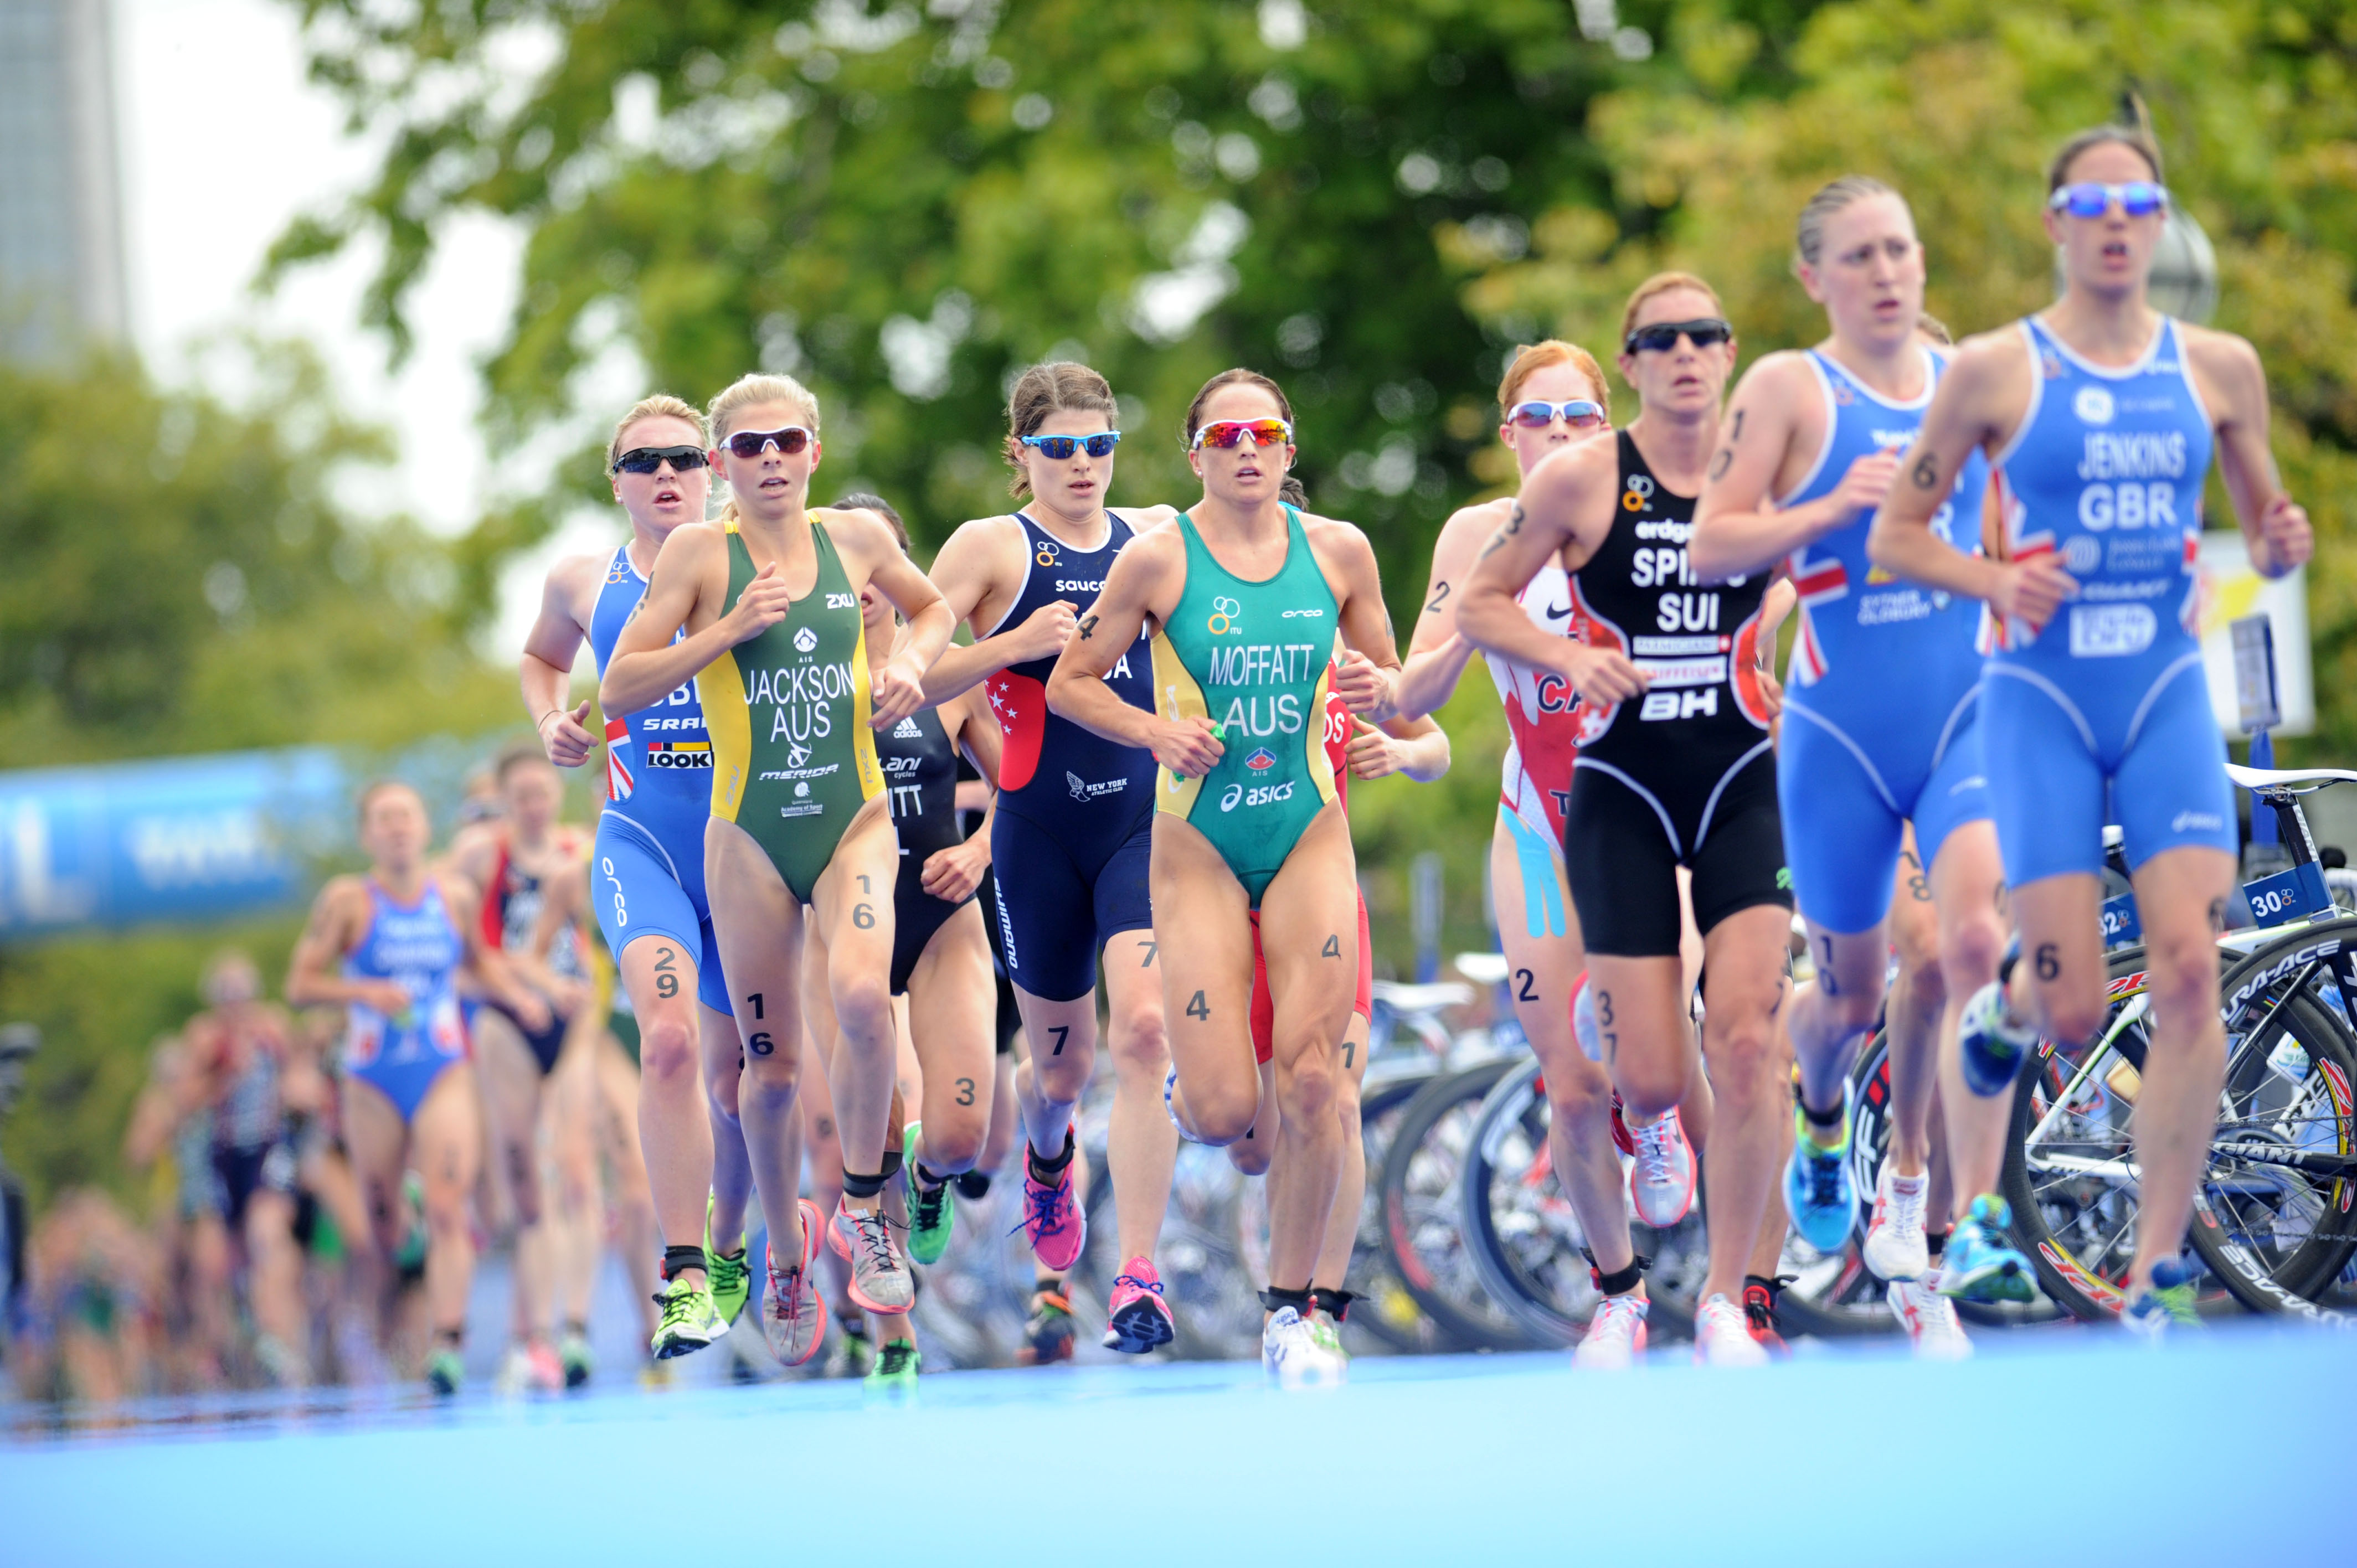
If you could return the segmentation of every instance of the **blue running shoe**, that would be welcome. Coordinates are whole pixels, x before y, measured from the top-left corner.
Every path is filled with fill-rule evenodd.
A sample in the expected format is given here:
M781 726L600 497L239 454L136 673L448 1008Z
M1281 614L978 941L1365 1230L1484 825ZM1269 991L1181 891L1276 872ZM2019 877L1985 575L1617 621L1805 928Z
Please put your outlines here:
M2004 1198L1992 1193L1975 1197L1964 1219L1954 1228L1943 1254L1938 1288L1943 1296L1986 1304L2007 1301L2029 1304L2038 1296L2029 1259L2007 1244L2005 1234L2010 1224L2009 1208Z
M1795 1083L1796 1143L1784 1175L1783 1195L1793 1230L1822 1254L1835 1255L1843 1251L1856 1222L1858 1207L1850 1165L1850 1110L1848 1088L1845 1083L1841 1141L1835 1148L1821 1148L1801 1107L1797 1079Z
M2169 1258L2154 1264L2149 1286L2137 1292L2122 1312L2121 1326L2150 1342L2157 1343L2178 1327L2202 1327L2196 1307L2192 1283L2197 1271L2180 1260Z
M1979 1097L1991 1098L2008 1092L2037 1040L2036 1030L2007 1019L2003 982L1993 982L1974 993L1964 1005L1958 1026L1962 1072L1969 1089Z

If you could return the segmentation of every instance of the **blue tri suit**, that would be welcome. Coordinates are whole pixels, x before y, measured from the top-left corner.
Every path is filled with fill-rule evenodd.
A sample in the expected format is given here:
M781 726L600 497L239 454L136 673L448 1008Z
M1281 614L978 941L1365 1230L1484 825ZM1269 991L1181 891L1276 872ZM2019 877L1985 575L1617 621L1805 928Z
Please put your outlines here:
M592 903L608 947L619 963L628 945L650 936L668 937L695 958L700 1001L718 1012L733 1011L711 923L705 874L705 831L711 807L713 755L695 684L692 681L640 712L606 718L608 796L596 835ZM627 542L614 553L593 611L589 640L601 679L623 628L649 586L630 558Z
M2221 733L2211 709L2197 638L2196 552L2213 435L2174 320L2166 318L2136 364L2115 371L2087 363L2032 317L2019 323L2032 367L2031 402L2018 431L1995 459L2004 494L2009 554L2019 560L2051 553L2080 586L2050 625L2007 621L1986 666L1982 703L1985 757L2008 884L2018 886L2061 874L2100 875L2105 822L2119 823L2132 870L2160 851L2197 845L2234 853L2239 842Z
M468 1038L454 976L466 956L466 943L436 884L430 880L415 904L403 907L371 875L366 883L372 912L366 932L343 962L344 978L391 981L407 992L410 1004L403 1013L391 1016L360 1002L350 1003L342 1063L344 1073L382 1091L407 1124L444 1070L468 1058Z
M1870 512L1862 510L1789 557L1800 606L1776 766L1785 852L1800 911L1821 928L1845 935L1871 929L1887 916L1905 822L1914 823L1921 863L1929 869L1949 834L1963 823L1989 816L1975 701L1982 660L1975 644L1975 607L1947 594L1898 580L1867 559ZM1885 400L1822 353L1805 354L1825 403L1826 438L1808 476L1775 505L1787 509L1831 494L1857 458L1911 446L1945 361L1926 348L1926 383L1919 398L1903 403ZM1988 467L1975 452L1931 524L1943 540L1970 553L1976 545Z

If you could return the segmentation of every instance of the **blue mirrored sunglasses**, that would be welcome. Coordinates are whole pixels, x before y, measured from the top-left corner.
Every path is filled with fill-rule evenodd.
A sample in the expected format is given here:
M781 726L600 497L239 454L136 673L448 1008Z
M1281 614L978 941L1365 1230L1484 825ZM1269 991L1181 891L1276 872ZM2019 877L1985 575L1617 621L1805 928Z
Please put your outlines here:
M1083 437L1066 435L1027 435L1020 438L1021 444L1037 449L1050 461L1064 461L1073 456L1076 449L1084 450L1090 457L1102 459L1111 455L1121 437L1121 432L1113 431Z
M1593 401L1582 399L1555 403L1541 400L1528 400L1517 403L1506 413L1509 422L1523 428L1536 430L1548 428L1558 417L1575 429L1594 427L1603 423L1604 412L1601 406Z
M2117 202L2126 215L2131 218L2147 216L2165 208L2170 200L2166 188L2154 182L2139 181L2116 184L2082 182L2066 185L2056 189L2050 198L2049 208L2083 220L2104 217L2113 203Z

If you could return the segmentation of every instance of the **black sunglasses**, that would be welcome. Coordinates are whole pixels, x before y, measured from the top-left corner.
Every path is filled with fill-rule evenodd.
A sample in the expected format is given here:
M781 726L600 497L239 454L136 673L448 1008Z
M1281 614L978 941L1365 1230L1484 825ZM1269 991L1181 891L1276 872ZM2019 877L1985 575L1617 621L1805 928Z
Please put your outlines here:
M611 471L641 474L652 474L664 463L668 461L675 471L684 471L706 467L706 456L703 448L694 446L669 446L635 448L623 453L614 460Z
M1629 333L1624 341L1625 351L1633 354L1642 351L1666 351L1674 348L1680 336L1687 337L1697 349L1730 341L1734 334L1731 325L1723 318L1705 317L1686 321L1656 323L1635 328Z
M738 431L728 436L725 445L737 457L749 459L760 456L769 445L774 444L782 455L791 456L802 452L812 440L812 433L804 427L791 425L776 430L764 432Z

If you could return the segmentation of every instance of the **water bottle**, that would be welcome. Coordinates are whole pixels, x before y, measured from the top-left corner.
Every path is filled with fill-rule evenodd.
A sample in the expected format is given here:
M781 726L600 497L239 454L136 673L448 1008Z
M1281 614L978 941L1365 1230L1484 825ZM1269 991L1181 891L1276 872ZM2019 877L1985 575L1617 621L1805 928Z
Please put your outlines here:
M2303 1083L2311 1070L2311 1061L2309 1054L2296 1039L2286 1037L2272 1050L2268 1058L2268 1068L2288 1083L2295 1085Z

